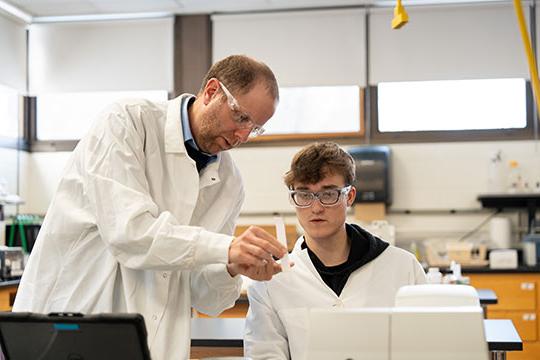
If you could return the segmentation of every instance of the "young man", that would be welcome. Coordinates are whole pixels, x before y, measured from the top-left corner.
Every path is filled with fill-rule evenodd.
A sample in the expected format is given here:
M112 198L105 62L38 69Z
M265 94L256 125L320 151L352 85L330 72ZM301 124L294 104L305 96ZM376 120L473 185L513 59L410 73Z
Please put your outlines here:
M240 174L227 151L263 132L263 127L275 111L278 99L278 86L273 73L265 64L245 56L230 56L214 64L207 74L197 95L184 94L166 103L154 103L139 99L120 101L105 109L87 135L79 142L70 159L48 211L21 281L13 311L47 312L118 313L132 312L144 315L152 358L158 360L189 359L191 307L213 316L233 305L240 292L240 274L261 280L270 279L280 266L271 259L283 256L287 249L261 228L253 227L234 239L231 235L244 198L244 191Z
M413 254L390 245L356 225L346 223L347 207L351 206L357 190L351 185L355 176L355 166L352 157L335 143L310 144L296 154L292 161L290 170L285 174L285 183L288 187L291 203L295 206L298 219L305 232L304 236L299 238L291 255L291 259L296 264L289 273L284 273L267 282L253 281L248 289L250 307L248 312L244 342L245 355L254 359L306 359L308 316L310 308L351 307L393 307L396 291L404 285L425 283L425 273Z

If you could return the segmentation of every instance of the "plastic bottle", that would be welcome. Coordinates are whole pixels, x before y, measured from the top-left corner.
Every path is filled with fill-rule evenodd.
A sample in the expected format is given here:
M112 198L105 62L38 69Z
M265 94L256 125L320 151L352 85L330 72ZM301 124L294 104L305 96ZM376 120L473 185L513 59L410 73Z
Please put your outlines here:
M451 273L449 274L447 274L443 277L442 282L444 284L457 284L457 280L453 274Z
M429 284L441 284L442 282L442 273L440 272L438 267L430 267L426 276L428 285Z
M464 277L462 274L461 269L461 265L458 263L454 262L452 267L452 264L451 266L452 272L457 284L469 285L470 283L470 278L468 277Z
M445 275L442 280L443 284L457 284L456 270L455 269L456 263L455 261L451 261L449 268L451 271L451 272Z
M508 193L516 193L521 191L523 186L522 181L523 181L519 167L519 163L515 160L511 160L509 163L510 170L508 175L507 190Z

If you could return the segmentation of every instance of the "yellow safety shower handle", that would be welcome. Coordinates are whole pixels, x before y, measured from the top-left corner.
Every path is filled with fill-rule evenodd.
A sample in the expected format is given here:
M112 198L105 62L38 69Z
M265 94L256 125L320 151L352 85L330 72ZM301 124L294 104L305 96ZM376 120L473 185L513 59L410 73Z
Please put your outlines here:
M515 11L519 26L521 35L527 58L533 90L534 95L537 109L540 109L540 103L539 99L540 93L540 85L538 77L538 73L536 64L536 60L532 48L531 43L525 22L523 11L521 4L521 0L514 0L513 2Z
M398 29L400 28L408 22L408 15L403 6L401 0L397 0L396 6L394 9L394 17L391 24L393 29Z

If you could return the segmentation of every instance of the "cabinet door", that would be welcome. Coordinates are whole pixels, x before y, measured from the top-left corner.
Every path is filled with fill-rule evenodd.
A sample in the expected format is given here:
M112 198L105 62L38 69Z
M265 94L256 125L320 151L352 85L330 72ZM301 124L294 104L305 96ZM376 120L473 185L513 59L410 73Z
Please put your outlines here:
M523 344L523 351L507 351L507 360L539 360L540 348L540 344L538 341L534 342L524 341Z
M511 319L518 333L523 341L536 341L538 337L537 330L538 326L538 322L537 317L535 312L519 311L504 311L488 310L488 319Z
M17 290L17 286L8 286L6 287L0 287L0 311L10 311L14 302Z
M489 305L488 309L488 313L493 310L528 310L535 313L536 307L537 280L522 280L518 277L512 278L494 276L471 276L471 285L477 288L484 288L493 290L496 294L498 299L498 304L494 305Z
M220 314L216 317L223 318L244 318L247 316L247 312L250 304L246 301L237 301L235 305L231 308L225 310ZM198 312L193 308L192 313L194 317L208 318L211 317L203 313Z
M190 357L192 359L213 359L217 359L223 357L233 357L230 359L237 358L243 356L243 347L216 347L206 346L202 347L196 346L191 346Z

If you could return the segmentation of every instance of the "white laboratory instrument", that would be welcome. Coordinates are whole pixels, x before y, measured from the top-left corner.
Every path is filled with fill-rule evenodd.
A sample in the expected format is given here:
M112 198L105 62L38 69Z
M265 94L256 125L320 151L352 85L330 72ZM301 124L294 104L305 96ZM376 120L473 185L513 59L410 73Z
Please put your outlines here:
M518 255L516 249L494 249L489 254L489 263L490 269L516 269L518 266Z
M308 348L306 359L313 360L344 359L358 359L385 360L389 359L390 326L391 308L358 308L354 309L341 308L311 310L309 315Z
M419 307L371 308L312 309L309 314L310 319L308 332L307 359L311 360L344 359L397 360L431 360L435 359L450 360L488 360L488 347L485 338L482 308L476 306L444 307Z
M391 354L390 359L395 360L478 360L488 360L489 354L484 331L483 313L481 307L453 306L455 307L397 307L392 310L390 344ZM459 285L445 285L449 287L454 287Z
M409 285L401 287L398 291L395 298L395 307L414 307L437 306L441 307L454 306L475 306L480 307L478 293L472 286L466 285L432 284L424 284L420 285Z
M507 249L511 247L512 237L512 228L510 219L506 217L495 217L491 219L489 226L489 231L491 243L491 247L495 249Z

